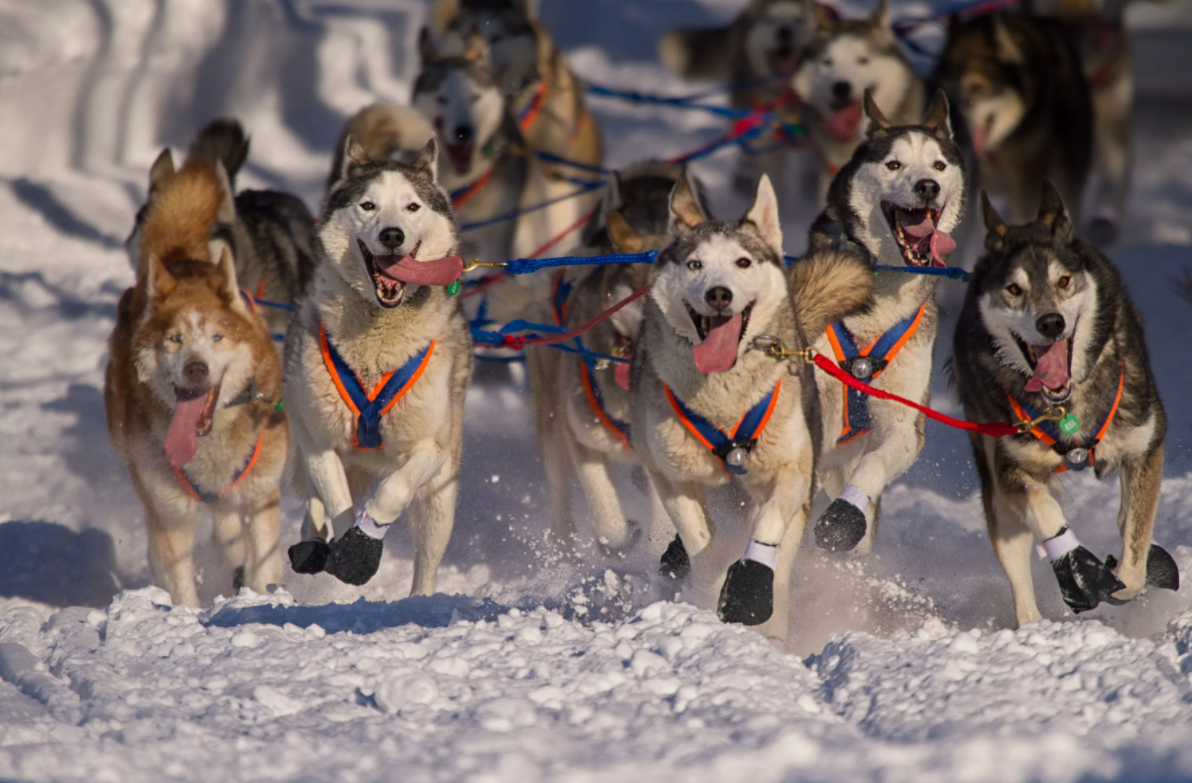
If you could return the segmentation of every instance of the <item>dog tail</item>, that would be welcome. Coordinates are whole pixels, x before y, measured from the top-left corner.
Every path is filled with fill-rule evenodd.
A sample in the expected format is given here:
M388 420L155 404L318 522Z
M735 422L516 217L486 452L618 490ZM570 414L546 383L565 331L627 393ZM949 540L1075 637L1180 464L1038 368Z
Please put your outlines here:
M814 342L829 324L842 318L867 311L873 304L873 273L869 265L852 253L838 251L819 251L793 263L790 273L791 294L798 320L808 340Z
M223 186L212 164L198 160L188 160L187 164L163 187L158 191L150 202L141 227L141 263L140 276L144 275L146 265L150 256L156 254L164 263L179 258L214 261L210 256L209 242L211 230L224 196Z
M328 182L328 189L339 180L343 164L345 142L350 134L361 146L371 160L384 160L399 152L421 150L434 134L433 128L420 112L412 108L383 103L376 103L364 108L348 120L339 137Z
M665 34L659 39L657 47L660 58L666 67L677 75L689 79L727 79L731 77L732 63L739 35L738 26L734 24L725 27L715 28L681 28Z
M197 160L213 165L218 161L222 162L228 176L229 182L234 190L236 176L248 156L249 148L249 140L242 126L238 121L228 118L219 118L210 122L200 130L189 146L187 154L187 161Z

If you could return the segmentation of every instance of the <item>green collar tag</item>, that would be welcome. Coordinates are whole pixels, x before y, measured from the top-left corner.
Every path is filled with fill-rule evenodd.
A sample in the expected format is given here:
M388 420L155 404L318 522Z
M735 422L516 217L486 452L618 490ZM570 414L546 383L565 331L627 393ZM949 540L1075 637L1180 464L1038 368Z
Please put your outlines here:
M1072 435L1078 431L1080 427L1080 421L1075 415L1068 413L1058 421L1059 430L1066 435Z
M451 283L446 287L446 291L449 296L453 297L457 295L460 289L461 285L459 278Z

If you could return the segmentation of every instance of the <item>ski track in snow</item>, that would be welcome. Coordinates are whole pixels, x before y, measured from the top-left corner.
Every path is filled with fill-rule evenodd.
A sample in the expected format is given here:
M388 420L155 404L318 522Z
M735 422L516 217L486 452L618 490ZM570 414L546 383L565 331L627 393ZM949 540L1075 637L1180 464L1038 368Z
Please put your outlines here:
M421 0L38 0L0 0L0 494L0 778L30 780L539 781L987 781L1180 780L1192 777L1192 602L1187 588L1075 618L1065 612L1046 563L1036 563L1035 578L1045 622L1013 633L1009 591L987 540L966 438L932 423L920 462L886 494L875 556L837 562L804 545L793 578L792 631L787 650L686 604L666 602L650 575L666 537L646 542L624 557L607 557L585 540L578 559L559 561L542 554L548 504L519 369L481 365L468 399L461 501L437 596L404 600L412 570L410 536L395 525L380 574L362 589L295 575L276 594L227 597L229 570L200 548L204 611L170 607L167 595L148 585L142 510L108 441L100 391L115 302L133 278L122 245L145 191L148 167L164 143L182 150L200 124L221 113L238 117L254 138L240 187L283 187L315 205L344 118L374 99L405 101L417 66L414 42L426 9ZM1192 103L1186 83L1192 4L1133 9L1139 77L1134 188L1124 245L1113 254L1146 320L1150 355L1169 414L1168 456L1155 538L1192 574L1192 417L1184 406L1192 380L1184 342L1192 315L1169 281L1192 264ZM729 20L741 3L727 0L544 0L543 17L579 74L601 83L673 95L698 90L666 74L652 53L655 37L672 26ZM690 150L724 132L723 123L702 115L593 99L613 165ZM1065 511L1083 540L1099 555L1117 551L1117 482L1065 476ZM718 213L735 216L744 206L729 188L735 151L699 163ZM739 497L723 491L712 498L728 558L743 544ZM942 283L938 369L947 359L960 286ZM800 251L810 210L785 202L788 251ZM649 505L627 473L622 478L630 511L646 515ZM956 413L939 368L932 405ZM286 505L282 544L297 537L299 512ZM895 4L895 16L922 14L928 3Z

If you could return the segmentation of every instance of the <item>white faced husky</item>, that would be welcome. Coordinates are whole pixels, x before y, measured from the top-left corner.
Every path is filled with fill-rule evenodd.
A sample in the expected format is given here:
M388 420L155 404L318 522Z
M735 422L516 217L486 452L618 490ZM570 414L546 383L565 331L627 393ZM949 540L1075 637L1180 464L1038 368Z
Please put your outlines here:
M832 183L826 208L811 228L809 259L828 252L851 252L874 264L902 267L945 266L944 257L956 247L949 234L956 229L963 212L966 184L960 149L952 140L947 100L940 91L919 126L893 126L879 111L867 91L864 106L869 119L868 136ZM835 499L815 525L816 543L830 550L871 549L884 488L913 464L924 443L925 417L896 402L872 399L832 379L821 377L819 385L824 427L819 477L827 494ZM885 271L875 279L875 305L870 311L830 324L824 332L813 337L817 351L834 358L844 370L883 389L921 403L927 403L938 316L933 294L938 277Z
M761 626L762 633L781 638L786 635L789 574L809 509L815 454L815 437L804 413L807 394L814 386L805 363L781 363L752 346L758 337L776 338L795 350L806 347L788 294L777 203L769 178L762 176L747 214L738 222L711 221L704 216L686 178L679 179L670 201L672 241L656 260L630 378L632 447L647 469L680 537L664 557L664 571L682 571L688 559L697 600L708 600L723 579L717 607L722 620ZM713 528L705 506L705 487L723 485L736 475L754 500L749 523L752 538L742 558L725 571L712 563Z
M302 542L289 548L292 565L299 574L326 571L351 584L367 583L379 566L385 529L408 509L416 549L412 594L434 593L437 570L453 526L462 438L463 401L472 366L471 340L462 306L444 289L462 273L454 221L447 194L437 182L437 144L433 139L413 162L372 161L349 136L341 171L327 198L318 234L327 257L320 262L312 291L302 302L287 336L284 391L294 437L309 478L309 501ZM332 540L334 523L340 536Z

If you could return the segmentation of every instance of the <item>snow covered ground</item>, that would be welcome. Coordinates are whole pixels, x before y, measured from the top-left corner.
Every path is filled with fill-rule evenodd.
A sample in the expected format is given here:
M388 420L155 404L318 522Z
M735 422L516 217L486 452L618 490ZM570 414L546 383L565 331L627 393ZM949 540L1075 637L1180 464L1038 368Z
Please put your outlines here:
M285 187L315 206L342 120L371 99L405 100L416 66L414 41L426 8L417 0L0 0L0 778L39 780L534 781L538 780L975 781L1179 780L1192 778L1192 592L1156 595L1077 618L1066 614L1045 563L1035 572L1045 623L1013 633L1008 588L988 544L964 438L933 424L920 462L886 497L875 557L831 559L807 546L796 565L791 638L787 650L693 607L661 602L651 574L660 541L617 559L588 550L578 563L541 555L547 503L519 378L485 366L469 396L462 500L440 583L445 596L404 600L412 568L409 536L394 529L380 575L362 590L294 574L276 594L225 599L231 576L208 552L203 561L205 612L176 608L148 583L141 509L106 437L100 388L115 301L133 279L121 245L144 193L148 166L163 144L182 149L196 128L218 113L239 117L254 136L242 186ZM1192 574L1192 367L1185 358L1192 311L1169 281L1192 265L1191 4L1133 9L1139 74L1135 187L1124 245L1114 254L1146 319L1151 356L1172 424L1156 536ZM580 74L598 82L675 94L692 89L666 74L653 56L653 40L668 27L726 20L741 3L727 0L544 0L543 15ZM701 115L594 101L613 165L690 150L724 129ZM1068 518L1098 555L1116 551L1117 486L1082 474L1066 478ZM736 152L703 161L698 169L725 215L742 208L727 189ZM738 500L724 492L713 509L729 539L740 534ZM795 206L787 230L794 252L805 229ZM932 404L955 413L941 374ZM642 514L648 503L625 476L630 506ZM297 508L289 505L282 538L297 536ZM925 5L895 4L895 15L921 13Z

